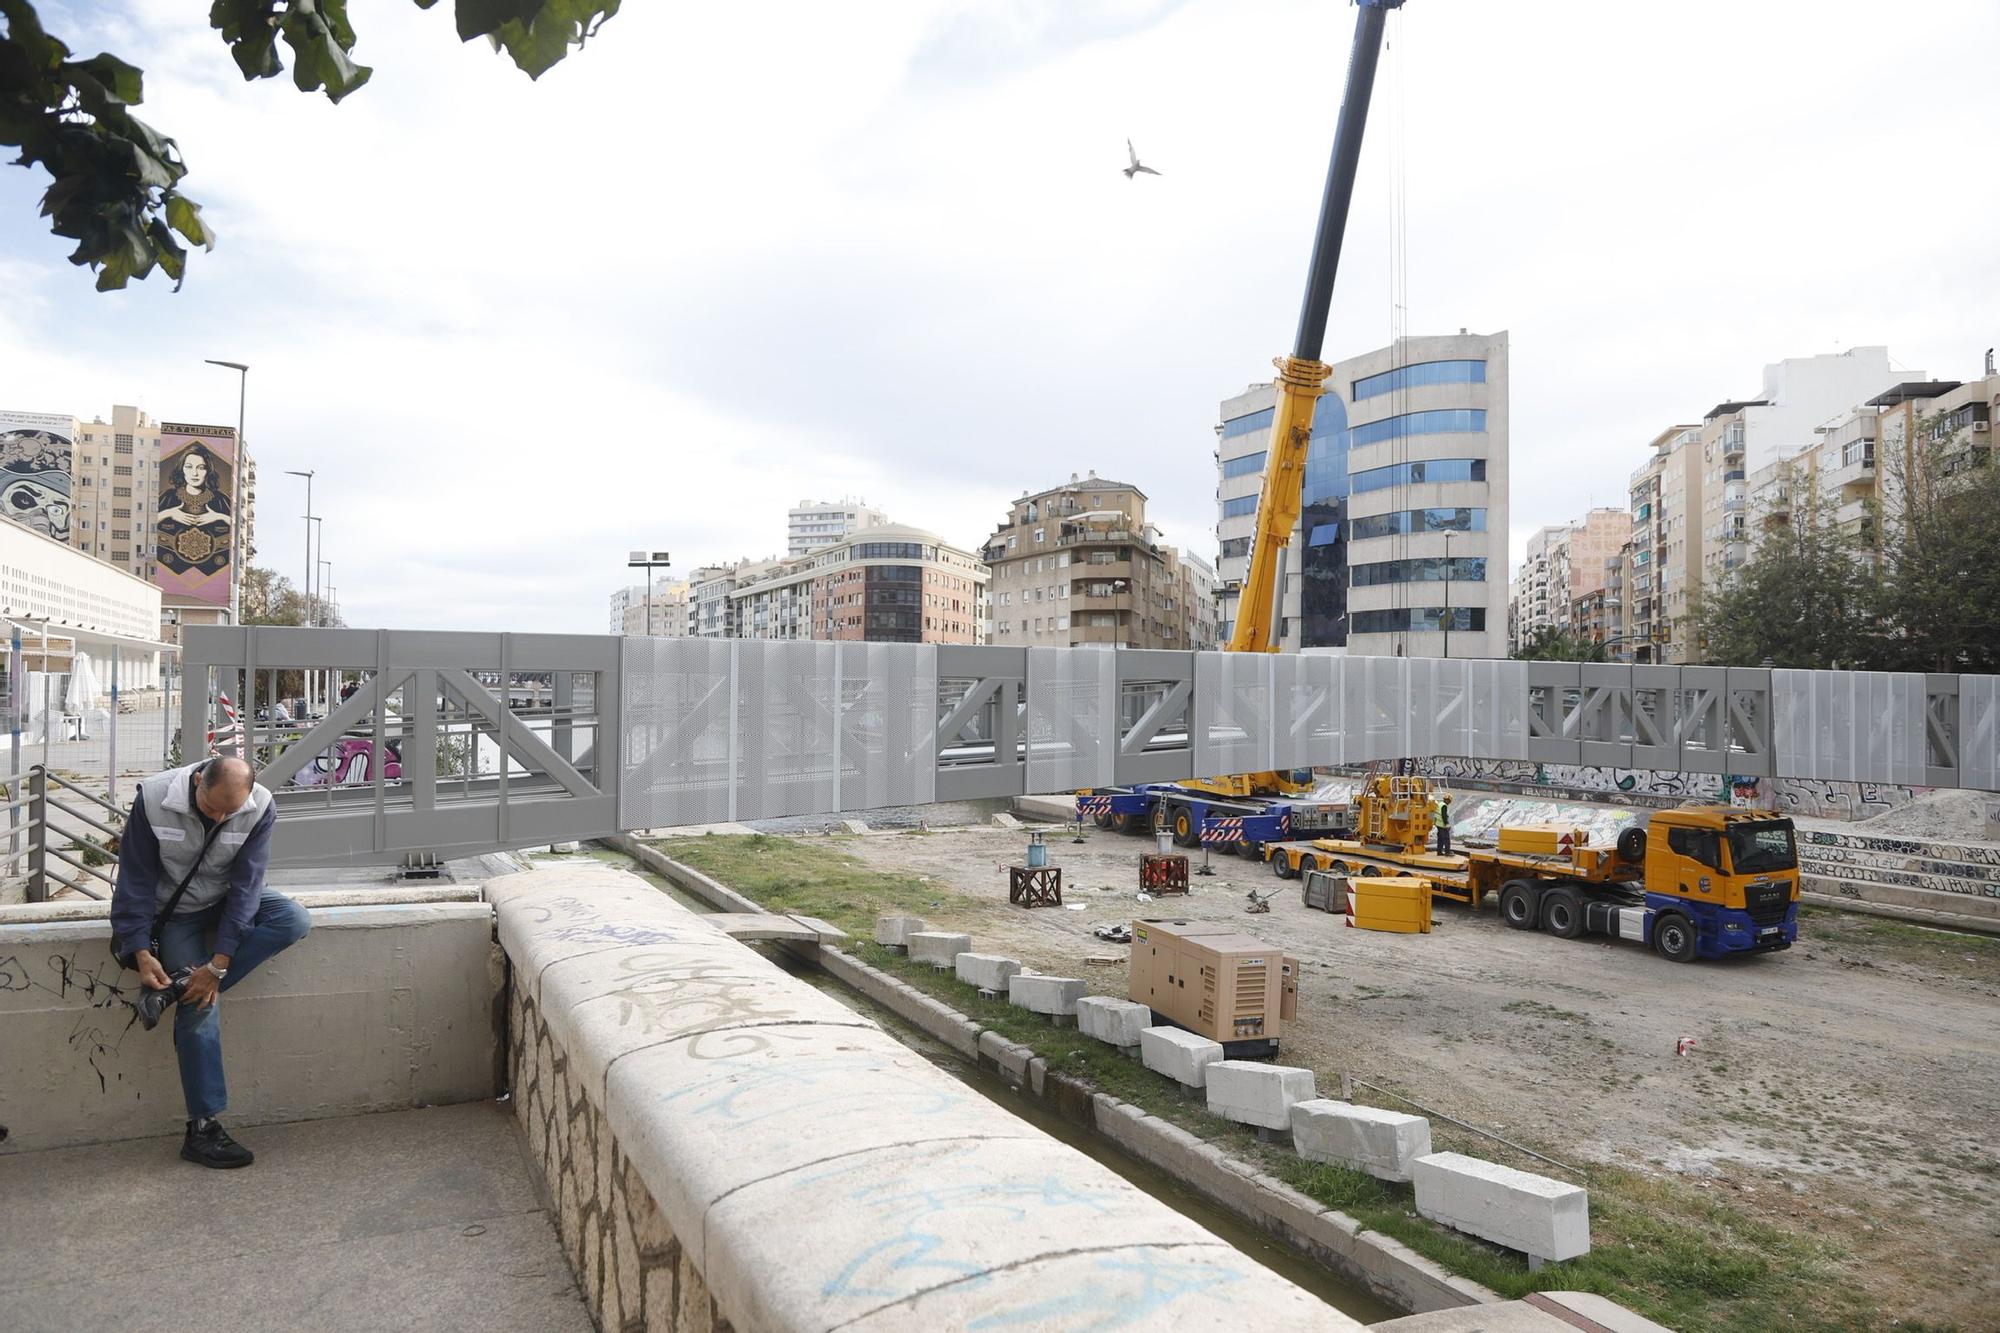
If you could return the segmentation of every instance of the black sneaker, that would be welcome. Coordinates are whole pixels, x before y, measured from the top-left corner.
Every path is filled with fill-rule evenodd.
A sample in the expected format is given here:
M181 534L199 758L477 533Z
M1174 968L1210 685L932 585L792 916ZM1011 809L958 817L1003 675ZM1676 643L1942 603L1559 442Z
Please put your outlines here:
M189 1122L180 1155L184 1159L210 1168L231 1169L249 1166L254 1160L254 1154L231 1138L216 1119L210 1118L199 1122Z
M140 998L132 1005L145 1030L151 1030L156 1026L167 1009L179 1001L192 975L193 969L190 965L172 974L169 987L165 989L142 988Z

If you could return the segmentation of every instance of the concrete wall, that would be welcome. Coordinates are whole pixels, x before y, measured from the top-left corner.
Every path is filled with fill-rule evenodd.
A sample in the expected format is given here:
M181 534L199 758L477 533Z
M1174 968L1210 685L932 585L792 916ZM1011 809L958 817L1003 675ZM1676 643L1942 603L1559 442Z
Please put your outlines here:
M561 868L504 877L488 884L510 968L515 1099L573 1263L601 1327L884 1328L1007 1326L1279 1326L1312 1330L1361 1327L1110 1172L979 1096L875 1026L631 876L605 868Z
M259 968L220 1000L230 1100L225 1119L239 1125L306 1119L493 1097L498 1092L500 988L488 906L482 903L436 903L313 907L313 930L302 942ZM138 993L137 977L112 961L103 905L88 914L52 905L0 911L0 1153L180 1132L186 1117L168 1019L150 1033L139 1026L128 1003Z

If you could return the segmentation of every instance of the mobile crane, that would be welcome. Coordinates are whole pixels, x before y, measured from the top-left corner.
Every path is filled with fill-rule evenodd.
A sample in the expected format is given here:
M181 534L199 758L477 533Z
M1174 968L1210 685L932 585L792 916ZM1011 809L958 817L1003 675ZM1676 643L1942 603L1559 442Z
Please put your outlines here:
M1356 797L1356 832L1349 838L1274 843L1266 851L1274 873L1284 879L1328 870L1347 875L1420 877L1431 881L1434 894L1478 907L1486 895L1496 893L1503 922L1518 930L1537 929L1565 939L1592 933L1642 943L1675 963L1716 958L1734 952L1783 950L1796 941L1799 880L1794 827L1789 819L1722 805L1696 804L1654 813L1648 828L1627 827L1611 847L1592 847L1586 831L1544 826L1502 828L1494 845L1445 854L1425 850L1434 793L1424 777L1382 775L1371 778Z
M1292 352L1275 360L1277 397L1254 533L1227 652L1277 652L1281 646L1277 629L1280 561L1302 512L1304 473L1318 401L1333 370L1320 359L1388 11L1401 8L1405 0L1359 0L1347 75ZM1182 847L1209 841L1254 857L1276 840L1344 827L1344 806L1301 800L1315 790L1310 771L1252 773L1171 783L1090 789L1079 794L1079 814L1121 831L1142 831L1151 821L1168 827Z

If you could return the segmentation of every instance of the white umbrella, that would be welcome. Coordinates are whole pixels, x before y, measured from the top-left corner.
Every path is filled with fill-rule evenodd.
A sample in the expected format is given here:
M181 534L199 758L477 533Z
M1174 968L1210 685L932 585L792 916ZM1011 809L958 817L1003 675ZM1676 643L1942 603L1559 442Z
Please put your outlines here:
M82 714L95 707L98 693L98 687L89 653L78 650L74 655L63 700L64 711L75 714Z

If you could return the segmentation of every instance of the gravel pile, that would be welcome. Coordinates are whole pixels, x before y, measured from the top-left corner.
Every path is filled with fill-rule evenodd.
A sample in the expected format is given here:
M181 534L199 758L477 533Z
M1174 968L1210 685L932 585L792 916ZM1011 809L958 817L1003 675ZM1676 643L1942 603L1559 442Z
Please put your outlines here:
M1853 825L1855 833L1978 841L1991 840L1995 837L1992 820L2000 809L2000 795L1960 789L1938 789L1919 796L1907 804Z

